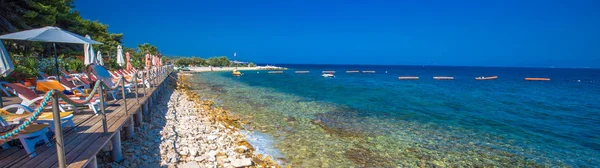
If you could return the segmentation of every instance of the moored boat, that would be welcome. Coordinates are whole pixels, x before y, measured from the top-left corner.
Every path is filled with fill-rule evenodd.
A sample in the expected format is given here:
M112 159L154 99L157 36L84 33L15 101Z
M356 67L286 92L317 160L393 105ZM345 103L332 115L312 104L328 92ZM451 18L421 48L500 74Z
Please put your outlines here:
M242 74L240 71L234 70L232 72L233 77L234 76L241 76Z
M433 77L433 79L438 80L453 80L454 78L455 77L441 76L437 76Z
M270 71L267 73L272 74L283 74L283 71Z
M525 78L526 81L550 81L550 78Z
M329 73L324 73L326 74L322 74L322 77L330 78L335 77L334 75Z
M486 77L480 76L482 77L477 77L474 79L479 80L493 80L498 78L498 76L492 76Z
M420 78L416 76L401 76L397 78L400 80L417 80Z

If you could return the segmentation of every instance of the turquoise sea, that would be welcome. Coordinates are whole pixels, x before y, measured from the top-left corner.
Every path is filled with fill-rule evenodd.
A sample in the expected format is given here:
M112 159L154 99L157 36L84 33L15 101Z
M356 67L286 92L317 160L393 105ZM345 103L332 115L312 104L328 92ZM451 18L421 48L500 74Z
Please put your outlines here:
M228 72L197 73L191 77L195 90L208 99L215 99L225 108L243 116L251 122L244 128L262 137L253 139L252 143L284 164L301 167L455 167L495 166L500 167L595 167L600 165L600 69L516 68L467 67L334 65L281 65L291 69L282 74L269 74L265 71L243 71L243 76L235 77ZM375 70L375 74L346 74L347 70ZM335 78L323 78L320 71L336 70ZM498 80L482 81L473 80L478 76L499 76ZM524 77L548 77L552 81L525 81ZM443 81L433 80L432 76L454 76L455 80ZM420 80L400 81L397 76L420 76ZM295 74L294 70L309 70L309 74Z

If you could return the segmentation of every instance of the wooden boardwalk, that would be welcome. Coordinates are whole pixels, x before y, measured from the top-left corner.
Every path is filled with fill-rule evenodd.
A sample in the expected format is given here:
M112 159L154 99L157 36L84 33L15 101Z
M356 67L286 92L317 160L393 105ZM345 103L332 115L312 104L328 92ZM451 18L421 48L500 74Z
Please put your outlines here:
M122 154L121 151L120 135L121 129L125 129L126 135L133 135L133 127L143 123L142 115L151 113L150 109L156 99L166 88L170 80L167 76L165 80L158 82L156 87L146 88L144 93L144 88L138 88L137 92L139 99L139 105L135 95L135 90L127 94L127 98L123 99L107 101L108 106L105 108L108 132L104 132L103 128L102 115L96 115L90 110L85 110L79 113L75 113L73 120L76 125L76 130L70 127L63 127L64 148L67 167L96 167L96 154L102 150L105 145L112 146L112 152L113 158L120 158ZM35 150L37 156L29 158L24 149L14 146L8 149L0 149L0 167L58 167L57 151L54 136L51 136L51 142L47 145L36 146ZM127 105L125 107L125 100Z

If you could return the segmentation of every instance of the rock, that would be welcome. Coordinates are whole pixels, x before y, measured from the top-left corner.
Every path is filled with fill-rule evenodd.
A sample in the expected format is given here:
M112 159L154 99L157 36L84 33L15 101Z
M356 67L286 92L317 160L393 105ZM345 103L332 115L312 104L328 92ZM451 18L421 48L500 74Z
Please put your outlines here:
M242 159L234 159L231 163L232 166L237 167L244 167L251 166L252 164L252 162L250 158L246 158Z
M239 153L243 153L247 151L248 149L249 148L243 145L241 146L239 146L234 149L235 152Z
M198 157L197 156L194 160L198 162L200 162L206 160L206 157L202 156Z
M227 163L222 166L225 168L236 168L234 166L228 163Z
M216 161L219 165L223 165L226 161L227 160L227 156L225 152L220 152L215 155Z
M212 141L213 141L219 137L214 135L209 135L208 137L207 135L207 140Z
M198 152L199 150L197 148L193 147L191 148L189 148L189 155L192 156L198 156Z
M199 166L198 163L194 162L189 162L187 163L186 163L182 165L181 165L178 167L185 168L200 168L200 164Z
M184 156L187 156L189 153L189 149L187 147L183 147L180 151L179 153Z
M218 149L217 148L217 145L213 144L210 144L209 147L209 149L214 150Z

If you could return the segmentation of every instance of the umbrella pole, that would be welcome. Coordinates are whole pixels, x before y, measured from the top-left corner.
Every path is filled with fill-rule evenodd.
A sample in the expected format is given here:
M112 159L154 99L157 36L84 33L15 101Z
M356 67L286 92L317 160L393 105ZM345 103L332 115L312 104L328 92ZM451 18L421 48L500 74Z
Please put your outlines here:
M56 45L56 43L53 43L54 54L55 64L55 70L57 81L60 81L59 69L58 60Z

